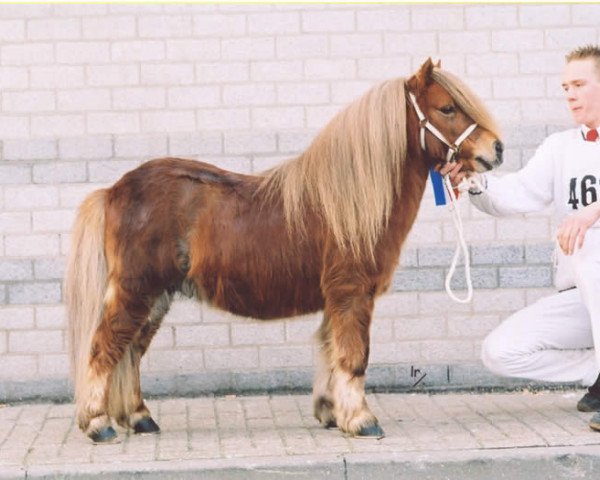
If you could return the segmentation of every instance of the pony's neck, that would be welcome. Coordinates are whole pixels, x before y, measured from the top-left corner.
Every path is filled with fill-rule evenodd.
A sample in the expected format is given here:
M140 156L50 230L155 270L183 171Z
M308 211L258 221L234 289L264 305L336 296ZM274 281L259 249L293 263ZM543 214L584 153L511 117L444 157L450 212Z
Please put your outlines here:
M407 139L407 145L405 169L405 173L401 187L401 193L400 197L396 199L397 204L396 209L403 203L409 201L414 197L420 203L424 191L429 170L434 162L421 147L419 134L420 126L419 120L407 95L406 102L407 113L406 117Z
M400 249L412 227L417 216L426 185L431 161L421 149L419 141L419 122L411 106L407 103L407 150L402 183L399 194L395 195L394 202L387 230L383 236L383 240L388 246L388 255L395 256L395 262L400 254Z
M406 163L404 176L400 195L395 197L394 209L392 215L400 215L405 218L406 222L409 222L408 228L411 227L418 212L419 208L425 189L429 170L429 166L420 149L415 152L409 149Z

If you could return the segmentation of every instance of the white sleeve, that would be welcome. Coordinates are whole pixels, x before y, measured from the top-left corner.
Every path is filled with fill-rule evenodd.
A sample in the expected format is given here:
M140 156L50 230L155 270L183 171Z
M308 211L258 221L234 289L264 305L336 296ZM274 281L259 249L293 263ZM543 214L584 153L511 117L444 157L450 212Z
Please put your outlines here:
M552 142L547 139L537 150L535 154L525 167L516 172L500 177L490 174L485 174L484 187L480 192L470 193L471 202L481 211L496 216L502 216L523 213L529 213L542 210L552 202L554 197L553 182L554 167L552 153L556 150Z

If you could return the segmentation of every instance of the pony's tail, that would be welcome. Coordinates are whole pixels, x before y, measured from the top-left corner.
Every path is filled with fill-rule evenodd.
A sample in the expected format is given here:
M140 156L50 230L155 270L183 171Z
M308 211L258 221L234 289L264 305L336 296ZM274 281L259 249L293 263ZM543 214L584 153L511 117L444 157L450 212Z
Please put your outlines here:
M89 387L88 368L92 339L101 321L104 299L107 286L107 263L105 253L105 207L107 190L103 189L94 192L85 199L80 208L75 222L64 285L65 299L67 310L70 351L71 373L74 384L74 394L78 415L82 410Z

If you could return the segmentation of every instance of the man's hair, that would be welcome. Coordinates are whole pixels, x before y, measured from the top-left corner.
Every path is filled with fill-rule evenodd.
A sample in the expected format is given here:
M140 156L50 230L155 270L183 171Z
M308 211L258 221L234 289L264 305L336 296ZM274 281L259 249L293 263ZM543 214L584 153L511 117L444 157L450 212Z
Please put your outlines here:
M596 45L589 44L575 49L566 55L566 62L568 63L575 60L584 60L589 58L594 60L596 69L599 77L600 77L600 47Z

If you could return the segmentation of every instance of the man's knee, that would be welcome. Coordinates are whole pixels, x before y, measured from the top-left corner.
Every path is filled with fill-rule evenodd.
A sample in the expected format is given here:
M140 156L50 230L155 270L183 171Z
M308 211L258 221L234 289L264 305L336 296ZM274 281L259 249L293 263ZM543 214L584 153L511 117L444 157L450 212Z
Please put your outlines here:
M483 342L481 350L481 358L485 367L495 374L501 376L511 376L510 361L511 356L507 342L494 331L488 335Z

